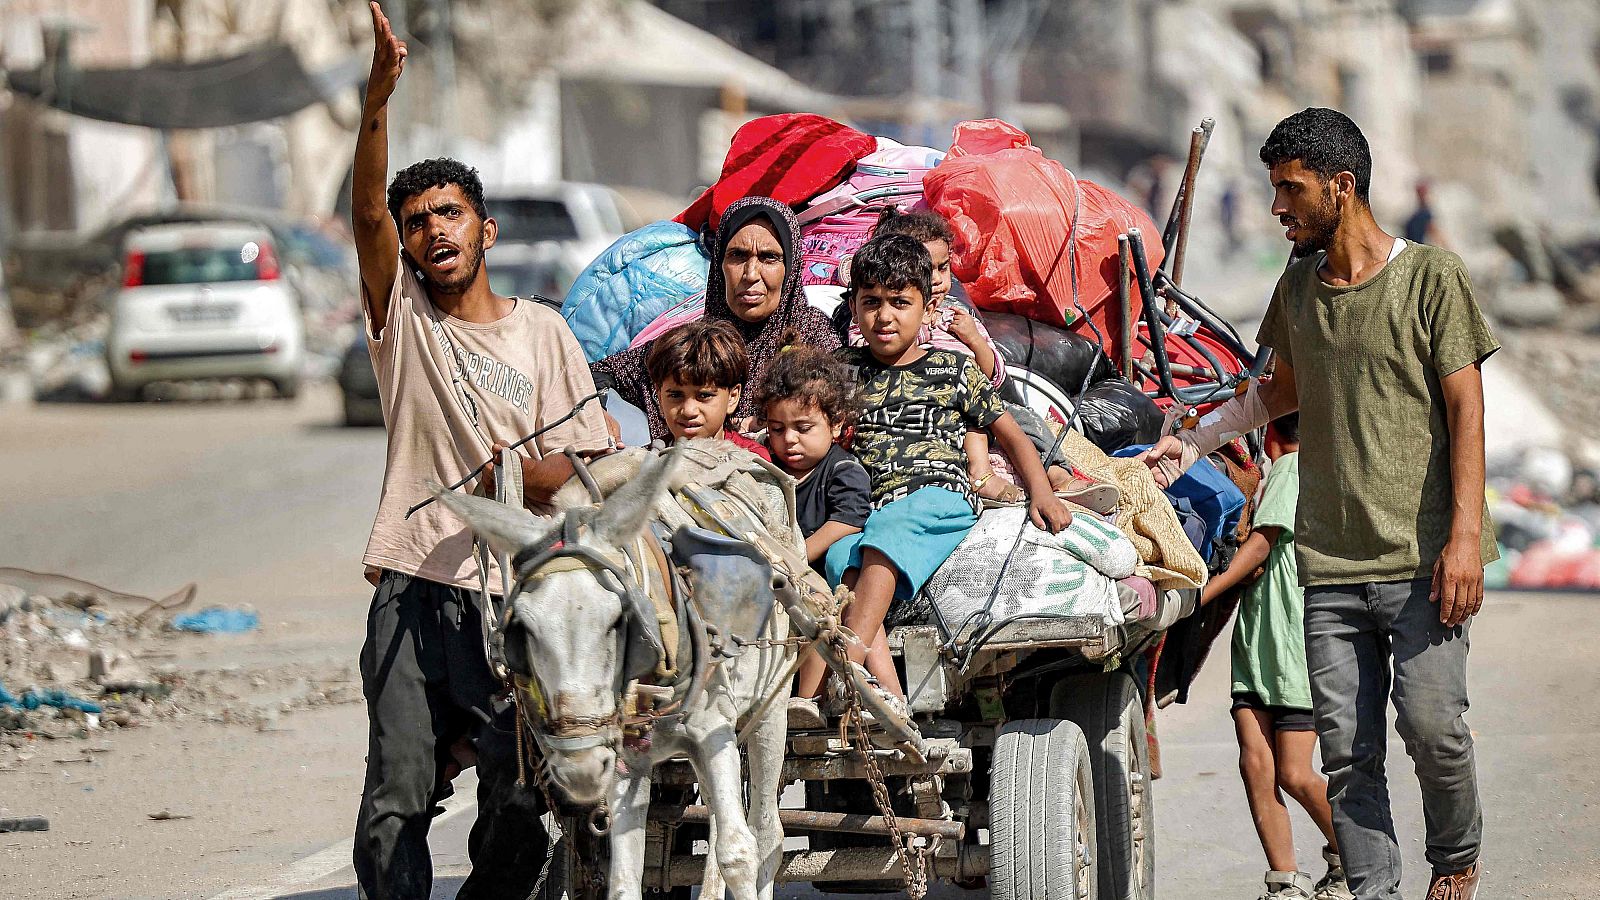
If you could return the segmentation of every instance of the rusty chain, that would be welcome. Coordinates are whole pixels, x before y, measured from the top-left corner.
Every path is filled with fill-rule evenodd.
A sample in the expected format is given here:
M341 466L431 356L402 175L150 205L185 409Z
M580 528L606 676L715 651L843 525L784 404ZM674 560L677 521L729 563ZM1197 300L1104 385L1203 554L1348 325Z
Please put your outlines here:
M902 876L907 896L912 900L924 900L928 891L928 862L926 848L911 847L909 841L900 829L890 796L863 721L859 691L850 679L842 677L838 680L844 687L848 702L842 727L851 731L856 750L862 755L864 767L873 796L887 827L895 852L904 872ZM846 659L843 638L836 635L833 640L834 648L840 659Z

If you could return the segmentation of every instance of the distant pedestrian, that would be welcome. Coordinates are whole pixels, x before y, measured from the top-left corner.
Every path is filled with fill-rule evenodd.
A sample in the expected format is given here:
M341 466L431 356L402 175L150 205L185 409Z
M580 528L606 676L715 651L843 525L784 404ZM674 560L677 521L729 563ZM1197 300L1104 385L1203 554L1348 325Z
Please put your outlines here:
M1225 186L1219 200L1219 220L1222 227L1225 240L1225 254L1230 257L1236 254L1242 246L1242 238L1238 230L1237 215L1239 194L1237 183L1230 179Z
M1414 189L1417 203L1415 210L1407 219L1402 229L1404 239L1413 243L1443 247L1445 243L1430 202L1431 187L1426 180L1417 181Z
M1208 581L1202 594L1203 605L1251 579L1240 605L1232 639L1232 710L1240 752L1240 771L1256 830L1267 858L1266 889L1260 900L1347 900L1351 897L1338 853L1325 781L1312 768L1316 738L1304 642L1304 600L1295 559L1294 527L1299 490L1299 420L1296 412L1274 420L1268 427L1265 449L1273 464L1253 519L1253 531L1236 553L1228 569ZM1282 795L1287 794L1309 814L1327 842L1322 855L1329 869L1316 884L1296 865L1291 822Z
M1280 278L1257 340L1277 353L1273 377L1202 418L1195 428L1164 438L1143 457L1162 480L1225 442L1298 408L1306 443L1300 455L1302 497L1294 519L1297 563L1305 595L1306 652L1317 727L1336 833L1351 890L1358 900L1400 900L1401 865L1385 777L1388 700L1393 698L1400 734L1420 780L1426 823L1426 857L1434 869L1428 900L1473 900L1479 882L1482 823L1471 732L1464 720L1469 624L1483 603L1484 564L1499 558L1486 508L1481 363L1499 348L1476 303L1464 264L1454 253L1387 235L1376 223L1368 201L1372 159L1366 140L1352 120L1333 110L1312 108L1279 122L1259 152L1275 189L1273 208L1299 258Z

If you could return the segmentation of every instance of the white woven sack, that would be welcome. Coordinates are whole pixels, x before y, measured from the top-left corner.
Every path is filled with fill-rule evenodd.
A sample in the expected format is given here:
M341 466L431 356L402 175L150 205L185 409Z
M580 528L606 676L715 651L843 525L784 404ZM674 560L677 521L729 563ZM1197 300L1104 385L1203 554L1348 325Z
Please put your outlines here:
M1025 508L987 510L962 543L930 579L915 602L896 618L896 624L930 620L935 605L949 627L960 633L971 628L973 615L988 606L993 621L1038 613L1099 617L1107 627L1125 623L1114 580L1101 566L1126 578L1138 560L1131 543L1119 531L1084 514L1075 515L1073 527L1056 536L1039 530L1028 521Z

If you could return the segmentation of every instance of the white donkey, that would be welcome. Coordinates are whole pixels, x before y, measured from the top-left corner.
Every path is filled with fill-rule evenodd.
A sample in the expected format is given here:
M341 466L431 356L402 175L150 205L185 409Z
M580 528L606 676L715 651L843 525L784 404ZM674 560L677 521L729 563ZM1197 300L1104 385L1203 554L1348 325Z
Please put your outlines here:
M668 713L654 721L648 742L622 740L629 691L656 659L639 619L653 614L647 592L663 590L672 576L647 527L672 503L667 484L677 453L645 459L634 476L597 506L571 508L547 520L486 499L448 492L439 495L495 552L512 554L518 582L504 629L506 663L514 675L552 786L574 807L609 806L611 843L608 896L617 900L641 898L652 767L671 756L688 757L711 815L711 838L702 896L723 897L723 878L737 900L769 900L783 849L778 803L786 730L784 694L793 647L761 642L788 638L788 618L773 598L772 571L757 557L683 531L673 535L677 560L688 568L693 608L704 623L681 623L680 675L667 690L655 690L656 709ZM738 733L748 732L749 810L745 810Z

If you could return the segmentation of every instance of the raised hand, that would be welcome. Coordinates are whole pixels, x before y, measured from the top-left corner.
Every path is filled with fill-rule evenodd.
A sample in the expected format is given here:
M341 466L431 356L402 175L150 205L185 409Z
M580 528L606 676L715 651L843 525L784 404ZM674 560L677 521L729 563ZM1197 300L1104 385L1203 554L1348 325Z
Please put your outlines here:
M408 51L405 43L397 38L379 3L374 0L369 5L372 16L375 45L372 65L367 87L366 101L369 107L385 105L392 94L400 77Z

